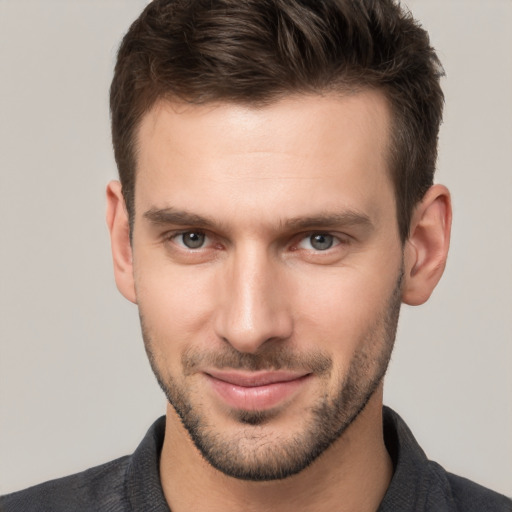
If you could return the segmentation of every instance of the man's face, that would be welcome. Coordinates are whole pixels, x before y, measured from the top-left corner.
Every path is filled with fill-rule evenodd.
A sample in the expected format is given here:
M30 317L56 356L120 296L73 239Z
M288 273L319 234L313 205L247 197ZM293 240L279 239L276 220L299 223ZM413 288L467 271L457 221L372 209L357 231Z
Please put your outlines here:
M259 480L281 478L302 470L339 437L367 403L382 380L391 352L398 318L402 269L402 248L398 234L394 194L387 166L389 112L383 96L375 91L343 96L295 96L259 109L224 103L199 107L160 102L144 117L140 128L133 239L133 264L136 293L147 351L158 380L199 450L211 464L232 477Z

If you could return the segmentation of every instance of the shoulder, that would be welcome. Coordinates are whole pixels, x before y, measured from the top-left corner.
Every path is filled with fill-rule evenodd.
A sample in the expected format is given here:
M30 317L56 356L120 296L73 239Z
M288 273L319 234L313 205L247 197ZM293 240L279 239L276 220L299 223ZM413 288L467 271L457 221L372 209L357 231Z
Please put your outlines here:
M159 478L159 458L165 431L165 416L154 422L133 454L112 461L76 474L44 483L24 490L0 497L0 512L90 512L94 511L127 512L131 510L158 511L168 511Z
M428 472L430 475L426 502L436 506L431 510L438 510L437 506L441 502L445 504L445 510L461 512L512 512L512 501L511 499L492 490L463 477L448 472L441 466L435 462L428 460Z
M448 472L441 466L428 458L401 417L389 408L384 408L384 435L386 446L394 464L394 474L390 485L378 512L396 512L404 510L411 510L427 512L512 512L512 500L504 496L464 478Z
M131 457L126 456L76 474L43 483L30 488L0 497L0 512L62 512L72 510L82 511L105 510L116 512L125 510L125 494L124 489L125 475Z
M445 473L451 492L457 510L468 512L512 512L512 500L490 489L484 487L463 477L446 472Z

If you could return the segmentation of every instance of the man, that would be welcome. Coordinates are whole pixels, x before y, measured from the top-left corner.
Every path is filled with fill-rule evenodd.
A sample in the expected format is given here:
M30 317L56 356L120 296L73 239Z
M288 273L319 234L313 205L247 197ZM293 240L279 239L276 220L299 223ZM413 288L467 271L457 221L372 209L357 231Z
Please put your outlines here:
M441 68L424 31L393 2L227 0L222 2L152 1L122 42L111 91L112 131L121 183L111 183L107 189L108 215L117 285L124 297L138 304L147 354L169 402L166 419L156 422L134 455L79 474L3 498L5 510L496 510L511 510L510 500L446 472L426 459L402 420L389 409L382 410L383 377L391 354L401 302L416 305L426 301L442 275L449 243L451 211L448 189L433 183L438 129L442 112Z

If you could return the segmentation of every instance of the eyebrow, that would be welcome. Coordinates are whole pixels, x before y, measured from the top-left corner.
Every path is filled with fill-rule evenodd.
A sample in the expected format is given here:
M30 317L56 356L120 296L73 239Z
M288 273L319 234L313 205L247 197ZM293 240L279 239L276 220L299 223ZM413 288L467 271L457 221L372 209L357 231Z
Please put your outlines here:
M373 227L371 220L366 214L352 210L348 210L340 212L328 212L310 216L301 216L280 221L279 225L280 229L293 230L304 230L314 228L329 228L338 226L361 226L368 229ZM208 217L203 216L182 210L177 210L171 207L162 209L152 208L145 212L142 217L156 225L194 226L209 229L217 230L225 228L225 223L221 223Z
M351 210L334 213L327 213L318 215L293 218L287 220L282 224L287 228L292 230L311 229L309 228L321 227L326 228L338 226L359 226L371 228L373 225L369 217L362 213Z
M173 208L160 209L152 208L145 212L143 216L152 223L159 225L164 224L180 225L181 226L190 225L206 227L214 227L218 225L218 223L206 217L180 210L176 210Z

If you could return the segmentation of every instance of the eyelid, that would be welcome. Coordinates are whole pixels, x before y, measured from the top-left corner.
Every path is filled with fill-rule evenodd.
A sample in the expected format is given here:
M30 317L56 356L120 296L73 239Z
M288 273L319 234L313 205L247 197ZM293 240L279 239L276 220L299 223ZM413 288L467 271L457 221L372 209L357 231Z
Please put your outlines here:
M168 231L162 235L163 242L171 242L177 246L181 249L192 252L197 252L206 248L210 243L211 245L212 238L206 230L193 228L186 228L188 229L183 229ZM195 233L204 235L205 239L203 246L195 249L187 247L182 243L178 243L177 240L178 238L187 233Z
M341 242L339 238L331 233L315 232L309 234L303 237L299 241L298 246L302 249L309 251L322 252L326 252L338 246ZM316 235L327 236L332 237L333 241L332 245L326 249L323 250L319 249L315 249L314 247L308 248L304 247L300 247L304 242L311 244L311 237Z
M318 229L300 233L293 237L291 250L294 251L302 249L309 252L326 253L341 245L347 245L353 238L345 233L334 232L327 230ZM219 237L212 234L204 228L183 228L167 231L161 235L164 243L170 242L183 250L191 252L197 252L211 248L212 245L220 244ZM328 235L333 237L334 241L333 246L328 249L320 250L312 248L308 249L299 247L299 244L314 235ZM182 243L177 243L175 239L187 233L197 233L205 236L205 240L204 245L196 249L189 248Z
M302 249L308 251L321 253L323 252L325 253L341 245L345 245L349 243L351 238L350 236L344 233L339 233L326 230L318 229L320 230L312 230L304 233L300 233L296 238L297 242L293 243L294 250L298 250ZM332 236L334 240L333 245L329 248L322 251L314 248L309 249L298 247L302 242L308 239L314 235L325 235Z

